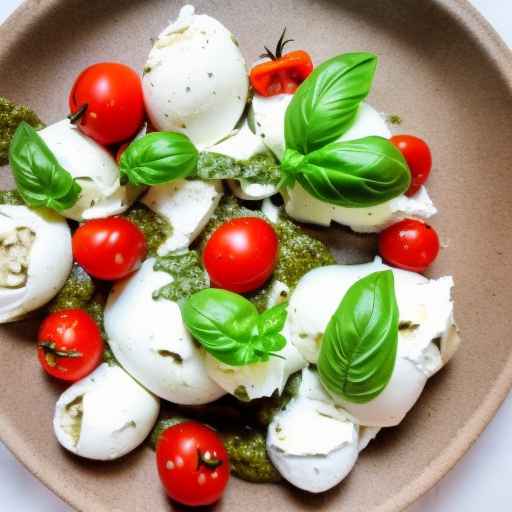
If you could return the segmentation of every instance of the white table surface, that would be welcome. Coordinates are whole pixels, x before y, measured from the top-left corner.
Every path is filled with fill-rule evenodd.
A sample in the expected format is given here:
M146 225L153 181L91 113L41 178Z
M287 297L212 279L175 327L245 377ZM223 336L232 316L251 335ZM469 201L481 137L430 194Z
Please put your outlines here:
M512 492L512 394L504 403L494 419L472 448L453 470L427 494L409 508L408 512L507 512L511 510ZM72 510L36 479L22 466L0 442L0 510L8 512L71 512ZM512 48L512 0L470 0L490 22ZM23 0L0 0L0 23L20 4Z

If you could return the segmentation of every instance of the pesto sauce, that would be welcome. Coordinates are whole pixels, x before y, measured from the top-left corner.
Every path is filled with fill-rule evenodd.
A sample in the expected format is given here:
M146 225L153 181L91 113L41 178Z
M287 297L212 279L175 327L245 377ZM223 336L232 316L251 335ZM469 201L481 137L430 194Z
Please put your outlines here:
M239 478L250 482L263 483L269 483L278 482L282 479L279 473L273 466L267 454L266 447L266 440L264 434L257 430L246 427L246 428L221 434L229 459L232 473Z
M210 286L209 278L202 266L197 251L190 250L185 252L172 254L161 257L157 257L153 268L156 271L162 271L168 273L173 277L173 281L157 290L153 291L153 299L157 300L162 298L176 302L185 300L194 293Z
M238 161L228 156L222 154L211 152L200 152L196 173L197 177L205 180L218 179L234 179L243 180L251 183L270 184L276 184L281 180L280 168L274 157L270 152L257 154L249 159Z
M63 287L54 299L50 303L48 307L49 311L53 312L65 309L81 308L85 308L88 303L93 297L95 290L95 285L92 279L82 267L75 263L70 274Z
M155 256L159 247L165 240L171 236L172 232L172 227L168 220L150 209L141 203L136 203L123 215L136 224L143 233L147 244L149 256Z
M25 106L17 105L3 97L0 97L0 166L8 163L8 151L11 140L19 124L24 120L35 129L39 129L45 127L35 113Z
M8 191L0 191L0 205L23 205L25 204L23 200L17 190L12 190Z

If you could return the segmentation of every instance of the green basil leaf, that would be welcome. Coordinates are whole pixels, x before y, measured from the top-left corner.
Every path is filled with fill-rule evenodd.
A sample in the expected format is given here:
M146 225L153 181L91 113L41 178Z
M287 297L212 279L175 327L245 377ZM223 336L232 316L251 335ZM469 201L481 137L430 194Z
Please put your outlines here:
M356 403L366 403L378 396L388 384L395 365L398 337L398 308L395 295L393 274L391 270L373 273L359 280L348 290L326 328L323 338L318 361L319 376L324 387L333 393L348 401Z
M285 118L285 135L286 147L305 154L321 148L327 144L336 140L349 128L356 114L360 104L368 95L373 78L377 63L376 54L364 53L350 53L339 55L319 65L301 85L298 89L288 107Z
M9 149L9 160L18 191L26 204L32 207L47 207L59 211L71 208L78 200L81 188L68 171L62 167L44 141L30 125L23 121L19 125L12 139Z
M237 294L225 290L210 288L198 292L192 295L183 306L182 311L183 320L189 331L208 352L223 363L234 366L238 366L267 361L272 352L280 350L285 346L287 340L275 331L283 321L283 307L270 313L263 320L258 313L255 306L247 299Z
M280 179L280 168L273 155L269 153L262 153L254 156L247 160L238 161L228 156L222 154L211 152L201 152L198 159L196 175L198 178L206 180L219 179L231 179L244 180L250 183L271 184L277 184Z
M126 178L134 185L155 185L186 177L195 170L198 158L198 152L191 140L184 134L172 132L153 132L133 141L122 154L120 161L120 170L124 182Z
M372 136L345 142L334 142L297 160L298 153L288 150L283 163L283 173L298 181L307 192L322 201L340 206L353 208L373 206L387 201L405 192L410 185L411 175L402 153L386 138Z
M287 309L288 303L284 302L261 313L258 322L258 332L260 336L279 334L283 328L287 317Z

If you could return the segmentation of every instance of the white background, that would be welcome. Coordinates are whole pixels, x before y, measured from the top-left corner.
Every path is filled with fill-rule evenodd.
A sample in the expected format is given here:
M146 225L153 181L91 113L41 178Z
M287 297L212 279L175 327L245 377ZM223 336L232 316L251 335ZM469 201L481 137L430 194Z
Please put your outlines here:
M410 508L408 512L506 512L511 510L512 492L512 394L505 402L495 418L473 447L453 470L436 486L426 495ZM0 442L0 507L1 511L62 512L71 512L70 508L63 503L48 490L17 462ZM470 0L491 23L508 44L512 48L512 0ZM23 0L0 0L0 23L20 4Z

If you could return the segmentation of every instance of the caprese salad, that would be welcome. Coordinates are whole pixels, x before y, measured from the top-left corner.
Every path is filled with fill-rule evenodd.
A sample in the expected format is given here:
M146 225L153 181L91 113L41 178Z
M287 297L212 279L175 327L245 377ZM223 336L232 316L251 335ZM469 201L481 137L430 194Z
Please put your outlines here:
M448 362L460 343L453 315L452 277L429 279L422 274L437 257L440 245L435 229L425 222L437 212L425 187L433 162L428 144L414 135L392 134L386 117L366 102L377 67L377 55L365 52L339 54L315 66L306 50L289 51L284 29L275 49L268 49L249 70L235 36L217 20L187 5L156 39L141 74L122 63L102 62L81 71L69 92L69 116L45 128L30 110L1 99L2 151L6 150L17 190L0 193L0 323L18 320L44 306L48 314L41 324L35 349L41 366L51 377L71 383L56 402L53 426L57 440L66 449L81 457L102 461L121 457L147 441L156 451L157 472L170 498L190 506L212 504L220 498L231 475L253 482L277 482L283 479L299 488L317 494L339 484L353 468L360 453L382 428L398 425L419 398L428 379ZM302 228L304 223L328 226L335 222L362 233L378 233L378 254L371 262L349 265L337 263L329 248Z

